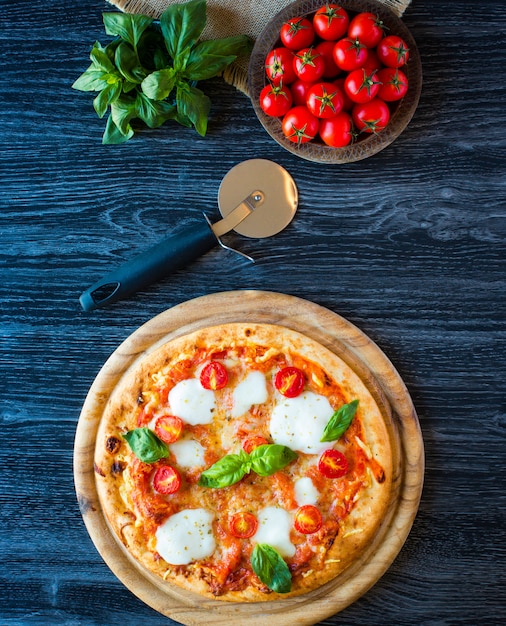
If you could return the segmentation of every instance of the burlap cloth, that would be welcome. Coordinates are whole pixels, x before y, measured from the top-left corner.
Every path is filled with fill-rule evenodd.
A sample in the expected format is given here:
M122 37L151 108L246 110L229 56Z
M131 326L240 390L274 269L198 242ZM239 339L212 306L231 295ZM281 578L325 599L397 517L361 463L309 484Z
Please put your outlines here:
M294 0L207 0L207 22L203 35L203 39L219 38L242 34L249 35L254 41L273 16ZM180 2L184 0L107 0L113 5L125 12L132 13L138 13L155 17L159 17L167 6L176 2ZM226 81L247 94L247 76L248 58L243 58L238 60L224 72L223 77ZM379 0L400 17L409 5L412 0Z

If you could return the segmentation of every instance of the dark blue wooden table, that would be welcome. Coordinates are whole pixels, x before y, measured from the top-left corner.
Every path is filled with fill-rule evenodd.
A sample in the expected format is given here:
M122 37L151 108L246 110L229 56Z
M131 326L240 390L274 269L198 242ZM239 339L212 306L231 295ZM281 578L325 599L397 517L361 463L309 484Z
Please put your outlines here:
M141 134L122 147L101 146L103 123L93 113L90 96L71 90L71 84L87 66L91 43L105 38L100 14L111 5L85 0L80 3L4 0L1 7L0 256L0 433L0 624L8 626L42 625L123 626L176 624L142 603L115 578L89 540L75 497L72 464L75 429L88 388L105 360L128 335L159 312L199 295L244 288L286 292L329 308L358 326L388 355L406 383L418 411L426 449L425 485L419 512L405 546L385 576L357 602L323 624L351 624L503 624L506 617L506 554L505 282L506 189L505 181L506 22L503 2L414 0L404 17L418 44L425 74L421 102L411 124L395 143L370 159L346 165L320 165L299 159L274 143L260 125L246 96L217 78L204 85L213 103L208 135L204 138L172 123ZM277 161L293 175L300 193L300 207L292 225L273 239L253 240L232 235L232 243L257 259L253 266L218 247L182 271L121 303L86 315L79 306L78 295L110 269L206 211L217 218L216 195L224 174L242 160L258 157Z

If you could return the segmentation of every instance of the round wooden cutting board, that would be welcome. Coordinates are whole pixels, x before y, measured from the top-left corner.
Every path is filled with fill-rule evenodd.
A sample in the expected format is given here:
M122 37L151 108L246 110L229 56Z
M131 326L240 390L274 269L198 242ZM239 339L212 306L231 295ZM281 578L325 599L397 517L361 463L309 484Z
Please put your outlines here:
M332 311L302 299L278 293L259 291L232 291L204 296L175 306L147 322L124 341L105 363L91 387L83 407L76 431L74 458L74 474L77 497L86 527L99 553L112 571L126 587L147 604L164 615L186 625L219 626L239 623L243 626L270 626L275 618L277 626L311 625L339 612L363 595L387 570L401 549L409 533L418 509L423 484L424 464L423 442L417 416L409 394L400 376L383 352L359 329ZM390 514L372 546L359 560L336 579L314 592L284 600L249 604L224 602L204 598L174 587L151 574L132 559L110 530L101 508L95 485L94 458L96 433L109 396L125 372L142 357L167 341L205 327L232 322L241 322L277 324L299 332L317 341L343 359L360 377L379 404L391 425L393 445L397 470Z

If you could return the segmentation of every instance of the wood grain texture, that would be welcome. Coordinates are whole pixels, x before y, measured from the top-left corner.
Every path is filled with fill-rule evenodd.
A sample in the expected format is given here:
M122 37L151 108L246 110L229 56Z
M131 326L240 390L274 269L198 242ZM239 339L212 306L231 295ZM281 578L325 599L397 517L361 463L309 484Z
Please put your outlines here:
M106 42L100 15L112 6L87 0L77 3L4 0L0 27L2 68L0 155L0 423L2 436L0 514L0 621L8 626L50 625L108 626L175 625L135 597L108 569L88 536L75 497L72 462L75 429L89 386L108 357L134 330L164 310L198 296L243 288L272 290L303 298L336 312L365 332L388 356L406 384L418 413L426 450L425 486L413 529L397 559L373 588L343 612L323 620L324 626L503 624L505 611L506 519L504 378L506 370L506 206L504 106L506 99L504 51L506 43L504 6L500 0L442 2L414 0L403 17L418 44L425 80L418 109L404 133L387 149L365 161L336 166L307 163L281 149L264 132L245 96L216 79L204 86L213 103L208 137L202 139L175 124L140 133L132 142L116 149L100 145L104 124L93 114L90 95L74 92L69 86L87 66L89 50L96 39ZM290 227L272 239L252 241L232 234L226 240L257 259L254 266L218 248L183 271L126 301L86 316L79 308L78 294L113 267L206 211L217 218L216 197L220 181L230 168L246 158L270 158L290 171L299 188L300 207Z

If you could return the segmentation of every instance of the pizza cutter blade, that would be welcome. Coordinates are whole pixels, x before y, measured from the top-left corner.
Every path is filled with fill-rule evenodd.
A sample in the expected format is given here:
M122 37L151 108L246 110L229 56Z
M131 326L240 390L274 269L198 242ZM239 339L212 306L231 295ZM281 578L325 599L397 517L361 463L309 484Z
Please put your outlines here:
M204 212L204 218L167 237L154 246L125 263L94 284L79 297L83 311L90 311L121 300L180 269L218 244L229 250L220 237L232 230L246 237L259 238L273 236L285 228L293 220L298 202L297 188L290 174L278 164L264 159L251 159L238 164L227 173L221 183L218 194L218 204L222 219L212 224Z

